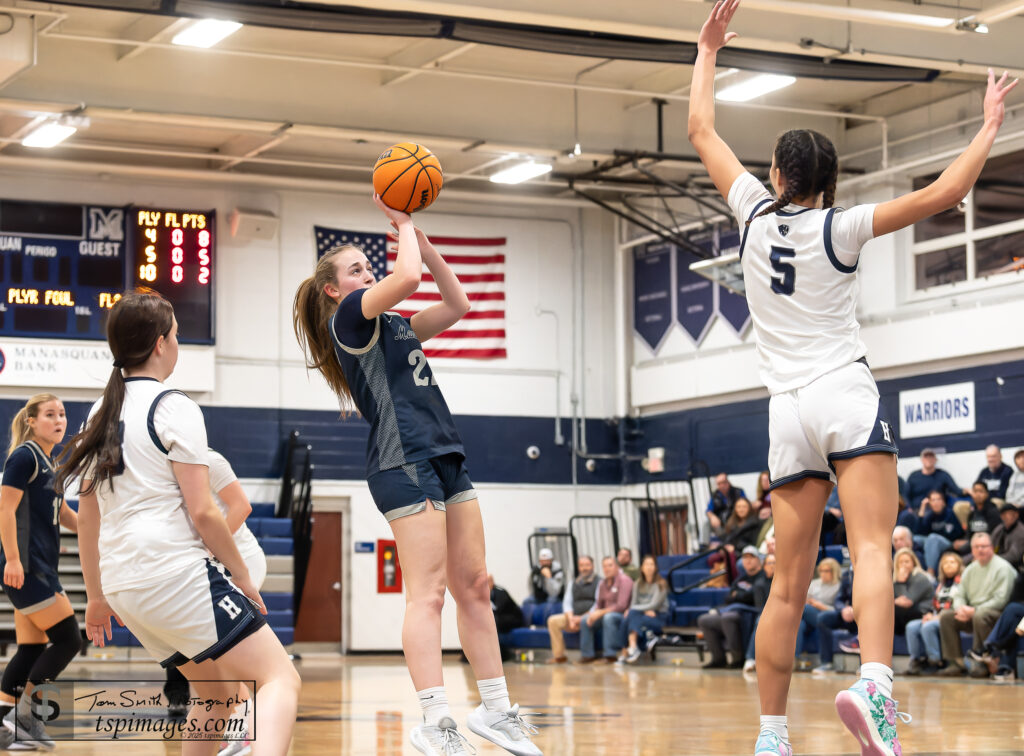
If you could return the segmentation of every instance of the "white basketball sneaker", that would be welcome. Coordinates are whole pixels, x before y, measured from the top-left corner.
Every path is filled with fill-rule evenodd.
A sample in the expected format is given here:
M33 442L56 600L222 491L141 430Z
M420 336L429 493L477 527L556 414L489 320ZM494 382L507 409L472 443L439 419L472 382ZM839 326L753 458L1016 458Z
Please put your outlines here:
M477 753L464 737L458 732L456 722L449 717L442 717L436 726L430 726L423 724L413 728L410 734L410 740L413 746L422 753L428 756L466 756Z
M518 703L506 712L489 712L482 703L471 712L467 720L469 729L479 736L518 756L543 756L539 748L531 742L530 735L536 735L539 731L520 716Z

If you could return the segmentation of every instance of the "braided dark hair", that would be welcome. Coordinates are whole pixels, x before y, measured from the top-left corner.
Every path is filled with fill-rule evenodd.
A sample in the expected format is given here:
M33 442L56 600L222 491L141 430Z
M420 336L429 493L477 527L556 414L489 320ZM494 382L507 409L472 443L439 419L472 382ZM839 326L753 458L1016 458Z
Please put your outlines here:
M815 197L818 193L822 193L822 206L827 209L834 205L838 168L838 161L835 148L831 141L821 133L810 130L791 130L782 134L776 144L774 152L775 164L786 180L785 188L778 198L754 217L771 214L786 206L796 197L801 199Z

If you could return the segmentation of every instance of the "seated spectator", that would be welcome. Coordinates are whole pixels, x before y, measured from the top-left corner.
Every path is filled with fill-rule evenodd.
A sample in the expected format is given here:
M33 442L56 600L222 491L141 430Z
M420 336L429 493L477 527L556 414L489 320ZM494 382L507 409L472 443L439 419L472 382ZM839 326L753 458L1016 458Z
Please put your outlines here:
M831 534L831 543L838 545L846 545L845 524L838 492L838 486L834 486L825 506L820 537L820 543L823 547L827 541L825 536Z
M933 592L933 583L921 567L919 560L911 549L904 548L898 551L894 558L893 579L894 583L895 623L894 631L896 635L903 634L907 623L920 618L930 609Z
M621 630L620 644L625 646L623 660L631 664L636 662L642 655L638 643L640 638L647 638L648 633L653 634L651 640L655 641L668 621L669 617L668 584L659 573L655 556L648 555L643 558L640 568L640 575L634 583L630 606L625 615ZM646 641L645 650L651 649L655 643Z
M894 556L900 548L908 548L912 549L919 560L923 563L924 553L916 538L907 526L897 525L894 529L892 539L892 547Z
M959 551L967 544L966 536L960 521L953 512L952 507L940 491L936 490L931 492L927 500L927 509L922 507L917 534L913 539L914 543L924 554L924 564L930 575L935 576L938 566L939 559L943 552L952 549Z
M1018 574L1010 599L985 642L983 654L979 655L972 650L968 654L974 661L986 665L995 682L1013 683L1016 675L1017 648L1021 638L1024 634L1024 574Z
M602 633L603 657L605 662L613 663L620 649L619 641L620 627L624 614L628 608L632 593L633 581L622 572L614 558L609 556L602 559L602 569L604 576L597 589L597 598L593 608L583 616L580 627L580 644L581 656L580 663L590 663L596 661L595 634L599 623Z
M583 554L577 561L577 577L566 589L563 601L562 613L549 616L547 624L551 641L552 657L545 663L552 664L566 663L567 657L563 632L576 632L580 630L581 618L595 605L599 580L595 572L592 557Z
M733 510L726 521L724 527L724 538L726 549L733 551L742 551L746 546L756 545L759 532L764 523L759 519L750 502L742 497L736 500Z
M1003 463L1001 449L997 445L991 444L985 450L987 466L981 470L975 482L985 484L990 497L1005 499L1010 480L1013 474L1013 468Z
M754 546L747 546L742 551L741 560L745 574L740 576L733 582L725 605L699 617L698 624L704 635L704 640L711 655L711 660L703 665L704 670L727 667L738 668L742 667L748 640L756 614L762 609L770 591L770 584L763 571L760 552ZM727 652L731 657L731 662L726 659Z
M758 610L753 626L751 630L746 652L746 656L743 668L743 673L753 672L756 668L756 663L755 659L756 651L756 634L759 623L761 613L764 607L763 604ZM768 583L770 594L770 587L773 580L776 568L776 557L773 553L764 557L762 570ZM767 601L767 594L764 600Z
M811 633L817 630L818 617L823 612L832 611L839 591L841 570L838 562L831 558L825 558L817 565L816 576L810 584L797 636L795 657L799 658L802 654L807 640Z
M1024 449L1018 449L1014 456L1014 463L1017 469L1014 471L1007 489L1005 500L1010 503L1019 508L1024 507Z
M940 629L942 654L947 666L939 674L945 676L957 676L965 674L965 668L959 635L961 631L972 631L974 636L973 650L983 653L984 642L996 623L1011 594L1017 573L1013 566L994 553L990 535L980 531L971 537L973 561L963 572L960 590L954 598L952 608L942 611L940 615ZM983 665L976 665L971 672L972 677L987 677L990 671Z
M955 552L949 551L941 556L938 568L939 578L929 610L920 619L908 621L905 631L909 654L911 658L906 674L911 675L921 675L928 666L937 669L942 665L939 613L952 608L954 596L959 592L961 577L963 570L963 559Z
M632 553L630 548L626 547L621 547L617 552L616 560L620 568L630 579L635 581L640 576L640 568L632 564Z
M741 497L745 497L743 490L732 486L725 472L716 475L715 482L716 489L712 494L706 509L709 523L713 532L721 533L725 522L731 513L736 500Z
M919 522L919 517L916 511L907 505L905 497L901 495L898 501L898 507L897 526L902 526L907 528L912 532L916 532Z
M937 490L944 496L949 504L961 495L962 490L954 481L948 472L935 466L937 462L935 450L926 447L920 454L921 469L910 474L907 480L907 489L906 493L907 507L915 511L924 511L930 493Z
M510 631L515 628L522 627L524 623L522 611L506 590L495 585L493 575L489 574L488 578L491 605L497 630L499 635ZM501 657L503 661L511 660L511 649L501 646Z
M541 548L538 554L538 564L532 568L530 579L530 592L537 603L543 603L554 600L561 600L563 596L565 576L561 564L554 559L552 550L548 548Z
M971 539L977 533L986 533L991 535L1001 523L1001 519L998 508L993 502L988 489L983 482L977 482L973 484L971 493L972 503L965 528L967 538ZM971 550L969 541L957 549L962 555L967 555Z
M851 569L844 572L841 577L839 590L830 611L822 611L818 616L817 627L820 664L812 671L816 674L823 674L833 671L834 667L833 633L837 629L842 629L856 634L857 629L852 606L852 593L853 571Z
M1005 501L999 508L999 514L1002 522L992 533L992 542L996 554L1000 556L1012 565L1019 569L1024 558L1024 525L1020 525L1020 512L1014 505Z
M771 495L770 491L771 485L770 474L767 470L760 473L756 490L756 500L752 503L758 515L759 519L767 519L772 516L771 501Z

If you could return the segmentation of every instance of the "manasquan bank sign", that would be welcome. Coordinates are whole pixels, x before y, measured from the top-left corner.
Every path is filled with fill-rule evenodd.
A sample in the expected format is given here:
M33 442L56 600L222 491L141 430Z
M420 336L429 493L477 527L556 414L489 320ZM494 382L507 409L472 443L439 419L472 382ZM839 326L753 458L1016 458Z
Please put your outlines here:
M900 438L911 438L973 432L976 428L975 386L973 382L966 382L899 392Z
M83 342L22 339L0 339L0 386L13 386L44 390L66 388L103 389L110 377L113 367L113 357L105 342ZM187 391L213 391L215 383L215 358L213 346L189 346L180 347L178 364L168 385Z

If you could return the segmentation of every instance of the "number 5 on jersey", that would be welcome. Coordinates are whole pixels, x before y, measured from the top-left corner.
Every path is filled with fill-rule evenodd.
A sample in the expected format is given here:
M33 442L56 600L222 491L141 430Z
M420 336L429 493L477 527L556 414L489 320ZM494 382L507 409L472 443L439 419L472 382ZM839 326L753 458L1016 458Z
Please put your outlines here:
M781 278L772 276L771 281L771 290L777 294L791 296L795 290L795 266L783 260L795 257L795 249L772 245L770 259L772 267L777 273L781 274Z
M413 376L415 385L419 386L438 385L436 379L431 375L424 376L423 373L427 366L426 356L422 350L417 349L410 352L408 358L409 364L413 366Z

